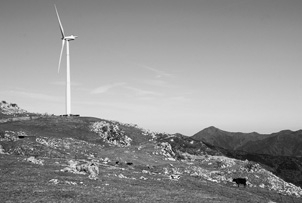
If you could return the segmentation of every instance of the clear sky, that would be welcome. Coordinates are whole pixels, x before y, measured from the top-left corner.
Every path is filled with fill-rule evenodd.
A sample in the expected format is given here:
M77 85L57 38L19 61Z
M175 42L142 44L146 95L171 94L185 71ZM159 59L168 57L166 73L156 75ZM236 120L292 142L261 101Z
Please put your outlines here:
M56 3L66 35L76 35L80 37L70 43L72 88L71 86L72 113L137 124L142 127L155 131L192 135L209 126L215 126L226 131L270 133L286 129L295 130L302 129L302 0L84 0L1 0L0 5L0 25L1 29L0 52L0 65L1 69L0 92L1 100L14 103L31 112L65 114L66 49L62 59L61 73L57 72L61 42L61 35L54 7Z

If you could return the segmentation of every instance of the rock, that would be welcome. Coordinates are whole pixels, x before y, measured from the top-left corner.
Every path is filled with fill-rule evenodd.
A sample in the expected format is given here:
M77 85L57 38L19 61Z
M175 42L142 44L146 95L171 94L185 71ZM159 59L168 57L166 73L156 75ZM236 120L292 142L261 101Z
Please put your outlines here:
M72 181L66 181L63 183L70 185L77 185L77 183Z
M79 164L77 161L72 160L68 161L69 165L69 166L64 168L60 170L64 172L69 172L77 174L89 174L88 178L95 180L98 178L99 170L98 164L93 161L89 162L88 162L84 164Z
M151 172L146 170L142 170L142 173L149 174L151 174Z
M48 182L50 183L57 184L59 183L59 180L57 179L52 179Z
M22 114L26 113L28 112L24 110L17 106L19 105L12 103L7 103L6 101L2 101L1 103L0 101L0 112L7 115Z
M103 163L107 164L108 163L112 161L107 157L106 156L103 160Z
M166 159L168 159L174 161L175 161L175 154L172 149L172 146L167 142L163 142L159 144L154 148L158 151L155 151L154 154L158 155L162 155L166 157ZM169 159L170 158L172 159Z
M69 164L70 165L60 170L63 172L69 172L77 174L86 174L86 172L82 171L80 167L77 167L78 162L77 161L69 160L68 162Z
M98 177L99 171L99 167L93 162L91 162L87 164L87 168L89 175L90 173L89 178L92 179L96 180Z
M169 176L170 180L179 180L180 179L180 175L174 174L172 174Z
M122 174L119 174L118 177L121 178L128 178Z
M5 153L3 148L1 144L0 147L0 154L7 154L9 153Z
M40 165L44 165L43 161L44 162L43 160L39 160L32 156L30 157L25 159L25 161L26 161L36 164Z
M164 172L163 173L167 175L168 173L169 175L169 171L168 168L163 168Z
M78 162L73 160L69 160L68 163L70 168L76 168L76 167L78 163Z
M149 179L147 178L143 176L142 175L139 179L146 180Z

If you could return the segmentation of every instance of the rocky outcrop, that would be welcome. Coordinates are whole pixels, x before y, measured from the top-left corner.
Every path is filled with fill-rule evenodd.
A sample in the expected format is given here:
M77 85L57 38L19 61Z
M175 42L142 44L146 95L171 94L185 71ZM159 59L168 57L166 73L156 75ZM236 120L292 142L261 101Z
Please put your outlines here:
M93 161L88 162L84 163L81 164L80 162L72 160L71 160L67 163L70 165L60 170L63 172L68 172L77 174L81 174L86 175L84 174L89 174L89 178L94 180L98 179L99 170L98 163Z
M173 150L172 151L172 146L167 142L161 142L163 143L159 143L156 147L155 145L155 152L152 153L155 155L160 155L164 156L166 160L176 161L175 160L175 154Z
M124 131L120 130L119 126L115 124L104 121L99 121L101 122L97 122L93 123L90 127L90 130L96 133L101 137L104 142L109 144L113 146L123 147L130 146L131 144L132 139L126 135L125 135Z
M40 165L44 165L43 161L44 162L43 160L36 159L36 158L32 156L30 157L29 157L23 160L29 162L30 162L34 164Z
M16 104L10 103L5 102L7 101L1 101L0 104L0 113L7 115L22 114L27 113L27 111L22 109Z

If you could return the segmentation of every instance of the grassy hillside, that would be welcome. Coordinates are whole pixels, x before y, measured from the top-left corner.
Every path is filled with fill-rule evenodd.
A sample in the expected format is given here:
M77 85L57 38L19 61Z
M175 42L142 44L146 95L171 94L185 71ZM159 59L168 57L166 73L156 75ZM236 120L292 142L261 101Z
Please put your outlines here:
M174 135L152 132L142 129L137 126L97 118L77 117L40 116L33 119L9 121L0 123L0 170L1 176L0 195L3 202L247 202L298 202L302 192L301 188L285 182L257 164L224 157L219 150L209 147L202 142L179 134ZM231 180L237 177L245 177L248 181L248 187L239 187Z

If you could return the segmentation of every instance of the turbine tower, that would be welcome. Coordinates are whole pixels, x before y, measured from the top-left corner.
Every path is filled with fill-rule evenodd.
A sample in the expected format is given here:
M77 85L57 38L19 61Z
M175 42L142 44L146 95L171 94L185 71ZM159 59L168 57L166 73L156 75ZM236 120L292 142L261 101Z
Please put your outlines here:
M66 47L67 65L66 84L66 116L70 116L71 114L71 103L70 78L70 65L69 46L69 41L76 40L74 39L78 36L71 35L69 36L65 36L63 27L57 10L56 5L54 5L55 7L56 12L59 24L62 37L62 44L59 61L58 70L58 74L60 70L60 65L63 51L65 43L66 40Z

